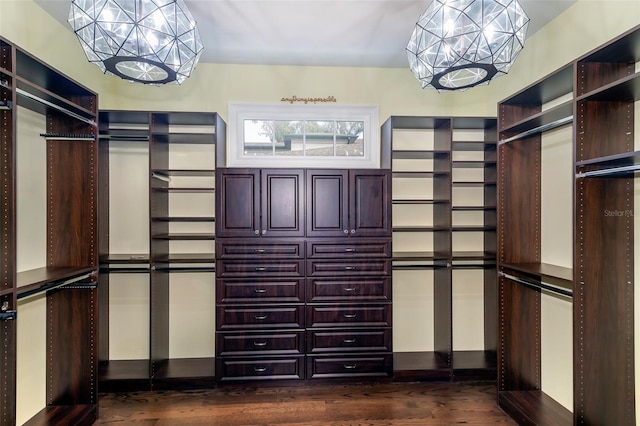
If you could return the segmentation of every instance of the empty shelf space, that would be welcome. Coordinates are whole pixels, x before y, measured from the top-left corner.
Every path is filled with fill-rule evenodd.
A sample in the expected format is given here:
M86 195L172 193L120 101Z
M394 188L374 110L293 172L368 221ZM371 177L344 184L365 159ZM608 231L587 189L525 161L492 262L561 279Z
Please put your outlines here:
M101 362L99 366L99 373L100 381L133 379L149 379L150 373L150 367L149 360L144 359L142 360L113 360Z
M169 263L175 262L176 263L215 263L215 253L173 253L171 254L154 256L154 262Z
M486 141L453 141L452 145L454 152L459 151L495 151L497 141L490 142Z
M171 216L154 216L150 218L152 221L165 222L183 222L187 223L198 222L215 222L215 217L211 216L204 217L196 216L192 217L182 216L178 217L178 216L173 217Z
M392 204L400 204L398 205L407 204L442 204L449 203L449 200L445 199L394 199L393 201L392 199Z
M576 98L577 102L584 101L631 101L636 101L640 100L640 72L635 72L637 73L622 78Z
M618 175L627 176L634 173L640 169L640 151L629 152L575 162L578 169L576 177L607 176Z
M450 368L447 358L435 352L428 351L426 352L397 352L393 354L394 380L401 380L405 377L412 380L441 380L450 381Z
M209 378L213 379L215 372L215 358L212 357L208 358L196 358L170 359L156 363L155 372L153 376L154 379L171 378Z
M88 267L46 267L20 272L17 275L17 293L18 297L29 294L42 291L65 284L65 282L78 279L85 279L89 275L96 271L96 267L90 266Z
M534 114L529 117L499 131L511 135L500 140L499 143L504 143L534 135L559 127L571 124L573 117L573 100L565 102L541 112Z
M394 178L430 178L442 176L449 176L451 172L445 171L394 171L392 174Z
M451 165L455 168L480 168L491 167L491 166L495 167L497 162L494 160L487 161L483 160L454 160Z
M451 210L454 211L492 211L497 209L497 206L493 205L489 205L491 206L452 206Z
M497 394L500 406L517 421L522 424L555 425L573 425L573 414L563 406L540 390L532 390L530 391L501 391Z
M212 233L162 233L153 235L152 234L152 239L173 240L215 240L215 235Z
M454 251L452 254L452 258L454 261L459 260L495 260L497 254L493 253L480 251Z
M457 182L452 182L452 186L455 187L476 187L493 186L497 185L495 181L455 181Z
M152 177L156 177L161 178L164 176L168 177L172 176L201 177L199 176L206 177L215 177L215 169L151 169Z
M215 192L215 188L211 187L212 188L196 187L166 187L164 188L154 187L150 189L155 192L179 193L211 193Z
M103 264L107 263L110 264L145 264L149 262L149 254L120 254L122 253L114 254L110 254L100 256L100 263Z
M533 287L538 287L546 290L553 291L566 296L571 296L573 291L573 269L545 263L525 263L511 264L500 263L501 272L511 275L512 270L516 272L515 279L522 279Z
M152 140L154 143L189 144L215 144L216 137L214 133L158 133L152 132Z
M452 227L452 231L457 232L475 232L492 231L496 231L496 226L471 225L461 225L459 226L454 226Z
M454 370L477 369L491 369L495 370L497 366L497 357L495 351L473 350L475 351L453 351L452 358L452 366Z
M393 150L392 153L392 159L396 159L400 160L405 159L409 160L420 159L447 159L450 155L450 151L444 150Z
M420 251L414 251L408 252L393 252L392 257L392 261L401 261L424 260L445 260L449 258L449 254L446 252Z
M395 232L428 232L443 231L447 231L451 228L443 226L417 226L404 225L400 226L393 226L392 231Z

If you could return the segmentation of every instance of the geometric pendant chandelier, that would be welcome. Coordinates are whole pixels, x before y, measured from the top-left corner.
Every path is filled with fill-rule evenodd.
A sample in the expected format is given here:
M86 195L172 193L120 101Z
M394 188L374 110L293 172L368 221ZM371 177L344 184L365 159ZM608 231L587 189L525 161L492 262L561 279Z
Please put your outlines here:
M441 91L462 90L482 84L488 84L491 79L506 74L524 46L529 19L517 0L435 0L419 18L406 49L411 70L423 88L430 87Z
M105 74L114 75L133 82L157 85L175 82L179 84L189 77L196 66L203 48L194 19L182 0L72 0L68 21L77 36L89 62L96 64Z

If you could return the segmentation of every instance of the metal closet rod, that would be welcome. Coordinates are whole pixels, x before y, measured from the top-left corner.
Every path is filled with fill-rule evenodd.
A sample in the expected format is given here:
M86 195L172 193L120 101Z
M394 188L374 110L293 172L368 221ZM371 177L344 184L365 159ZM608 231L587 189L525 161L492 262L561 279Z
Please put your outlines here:
M26 91L20 88L16 88L16 93L25 97L33 100L53 108L70 116L91 125L95 126L96 122L92 120L86 118L65 108L48 101Z
M68 279L62 282L55 282L47 283L36 289L30 290L23 293L17 295L17 299L23 299L34 296L38 294L64 286L70 284L83 280L92 276L94 272L90 272L80 276Z
M569 297L573 297L573 292L564 288L552 284L541 282L534 282L528 281L501 271L499 271L498 275L532 288L540 290L545 290L560 295Z
M598 176L609 175L628 172L640 170L640 163L635 165L623 166L606 169L583 172L576 173L576 178L582 178Z
M500 145L514 141L534 134L541 133L545 131L549 130L571 123L573 120L573 115L566 117L552 122L526 131L516 135L499 141L497 145Z

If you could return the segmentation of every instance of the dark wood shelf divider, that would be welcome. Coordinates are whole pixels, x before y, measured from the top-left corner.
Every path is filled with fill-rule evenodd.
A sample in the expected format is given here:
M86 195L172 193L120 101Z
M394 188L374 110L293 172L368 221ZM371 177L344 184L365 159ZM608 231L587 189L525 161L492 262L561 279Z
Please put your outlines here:
M640 99L640 74L634 69L640 58L640 25L636 27L499 103L499 129L501 142L499 148L498 216L500 317L498 367L498 400L501 407L521 424L602 424L635 425L634 332L632 320L634 293L633 204L636 172L640 164L640 155L634 145L634 103ZM562 119L573 126L573 166L575 170L573 235L575 269L540 263L540 174L541 130L536 127ZM573 299L573 413L541 390L540 292L549 292ZM542 111L543 104L569 93L572 98L555 107Z

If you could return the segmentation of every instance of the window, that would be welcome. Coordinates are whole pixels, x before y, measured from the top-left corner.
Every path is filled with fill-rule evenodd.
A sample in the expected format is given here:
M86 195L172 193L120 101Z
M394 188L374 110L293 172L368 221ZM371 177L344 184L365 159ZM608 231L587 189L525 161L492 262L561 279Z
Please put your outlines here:
M227 165L231 167L312 167L335 168L379 168L380 150L378 119L378 108L374 106L300 105L260 104L241 104L231 103L229 107L229 118L230 124L227 151Z

